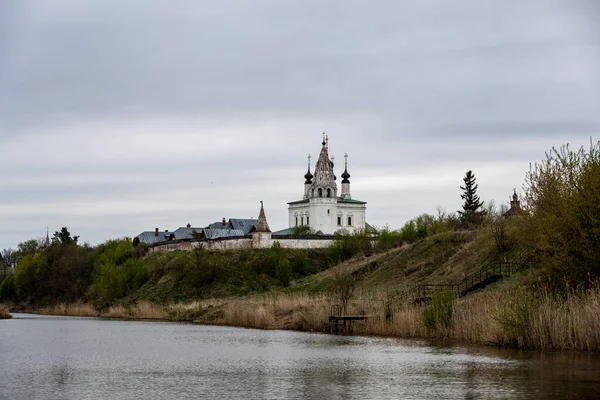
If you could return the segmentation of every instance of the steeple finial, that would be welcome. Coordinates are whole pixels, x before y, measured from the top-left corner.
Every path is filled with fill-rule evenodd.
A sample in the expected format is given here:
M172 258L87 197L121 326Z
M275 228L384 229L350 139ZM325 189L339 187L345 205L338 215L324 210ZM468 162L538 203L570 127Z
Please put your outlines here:
M308 158L308 170L304 177L306 179L305 184L311 184L312 182L313 175L310 170L310 164L311 156L309 153Z
M349 179L350 177L350 175L347 170L347 164L348 156L346 152L344 156L345 160L345 169L341 176L343 177L342 183L350 183Z
M323 130L322 135L323 135L322 146L325 146L326 144L326 135L324 131Z

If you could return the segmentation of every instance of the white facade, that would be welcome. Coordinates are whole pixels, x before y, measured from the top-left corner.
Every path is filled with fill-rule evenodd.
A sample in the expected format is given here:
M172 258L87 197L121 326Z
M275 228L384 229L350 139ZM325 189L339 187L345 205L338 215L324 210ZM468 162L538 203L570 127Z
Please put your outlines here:
M311 230L328 235L333 234L337 231L343 229L354 232L365 229L366 217L366 202L351 199L349 175L347 168L347 157L346 155L345 169L342 175L342 192L340 197L336 196L338 192L336 181L336 177L333 170L334 165L328 154L328 139L324 137L321 152L315 167L314 177L310 171L310 155L307 175L305 175L304 195L302 200L288 203L289 207L289 227L308 226Z

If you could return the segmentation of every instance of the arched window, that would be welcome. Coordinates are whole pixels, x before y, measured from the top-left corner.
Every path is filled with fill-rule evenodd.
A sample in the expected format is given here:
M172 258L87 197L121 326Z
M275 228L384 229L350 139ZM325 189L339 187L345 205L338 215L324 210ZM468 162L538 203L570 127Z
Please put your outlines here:
M327 196L328 198L331 197L331 189L329 188L327 188Z
M318 190L318 197L322 197L322 190L320 187Z

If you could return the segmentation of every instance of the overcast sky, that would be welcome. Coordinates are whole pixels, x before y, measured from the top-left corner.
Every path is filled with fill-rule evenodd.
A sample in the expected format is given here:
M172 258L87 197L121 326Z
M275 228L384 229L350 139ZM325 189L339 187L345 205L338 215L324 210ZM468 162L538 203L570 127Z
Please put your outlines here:
M312 1L253 0L243 1L3 1L0 7L0 249L64 227L91 244L155 229L175 229L186 224L205 226L224 217L257 217L262 199L272 231L287 227L287 202L302 198L307 154L319 155L322 130L328 134L338 176L343 172L343 154L348 152L352 197L367 201L367 219L372 225L399 228L407 220L422 213L435 213L438 205L451 212L460 208L462 176L471 168L476 175L481 198L506 203L513 188L521 189L529 163L541 160L548 149L570 142L575 148L600 138L600 2L569 0Z

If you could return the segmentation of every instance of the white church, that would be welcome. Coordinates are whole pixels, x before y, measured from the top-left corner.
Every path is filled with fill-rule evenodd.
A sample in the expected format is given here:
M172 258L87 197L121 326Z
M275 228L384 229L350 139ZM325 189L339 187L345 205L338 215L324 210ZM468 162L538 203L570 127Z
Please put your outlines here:
M352 199L350 191L350 175L348 171L348 155L345 155L345 168L341 176L341 194L338 196L337 178L334 172L334 162L329 156L329 142L328 138L324 133L321 151L312 175L310 168L310 154L308 158L308 170L305 175L304 194L302 200L289 202L289 227L308 226L312 232L330 235L342 229L352 233L366 228L366 202Z

